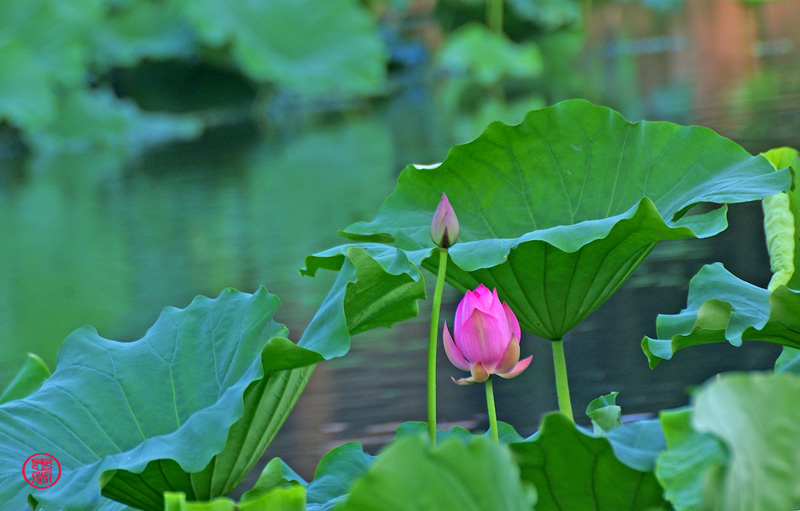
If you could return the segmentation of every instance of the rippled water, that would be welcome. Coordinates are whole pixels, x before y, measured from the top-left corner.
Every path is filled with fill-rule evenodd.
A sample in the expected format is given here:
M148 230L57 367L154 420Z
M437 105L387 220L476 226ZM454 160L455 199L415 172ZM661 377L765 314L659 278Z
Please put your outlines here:
M8 381L29 350L43 355L53 366L58 345L75 328L92 323L104 337L128 341L140 337L165 305L184 307L196 293L215 296L228 285L250 292L262 284L282 298L283 306L276 319L288 325L296 340L331 284L332 274L302 279L297 271L306 255L339 243L335 230L373 216L406 163L441 161L450 145L476 136L484 122L479 116L443 108L441 79L422 65L396 73L392 97L354 106L344 113L308 117L287 127L246 124L218 128L196 143L169 146L125 163L105 154L74 154L53 159L3 160L0 175L0 284L0 384ZM800 146L800 76L798 72L797 1L769 8L761 21L769 30L759 38L746 35L756 19L728 1L692 1L680 14L652 16L634 6L597 8L590 34L561 34L539 41L545 52L565 59L535 90L518 92L504 114L518 120L527 107L578 95L618 109L630 119L649 118L708 125L754 152L785 144ZM685 305L688 280L706 262L723 261L736 275L762 286L770 277L758 204L732 207L728 232L709 240L683 240L661 244L614 297L570 335L565 345L576 412L599 395L616 389L625 414L644 414L687 403L687 390L720 371L768 368L778 352L773 346L753 344L738 349L720 345L687 349L651 372L638 345L643 335L654 335L656 313L675 313ZM280 455L304 476L310 476L323 452L347 440L357 440L373 451L391 438L397 422L425 419L425 355L429 303L423 303L419 319L357 336L349 356L320 366L268 455ZM542 414L557 408L548 343L524 335L522 352L534 354L533 366L516 380L498 382L496 391L499 417L526 434L533 433ZM440 356L439 421L480 429L487 427L482 387L457 388L448 378L457 372ZM444 318L451 318L459 297L451 290L445 294ZM295 105L276 105L276 115L290 116ZM728 20L718 27L708 19Z

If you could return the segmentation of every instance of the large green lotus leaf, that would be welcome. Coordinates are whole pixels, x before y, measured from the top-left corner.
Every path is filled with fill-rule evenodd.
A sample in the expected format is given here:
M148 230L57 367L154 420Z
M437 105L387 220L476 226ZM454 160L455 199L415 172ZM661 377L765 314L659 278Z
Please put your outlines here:
M374 22L367 12L354 0L271 0L267 2L255 2L247 0L232 0L225 2L210 0L184 0L183 4L186 14L204 42L216 48L229 44L234 58L245 74L256 80L275 82L280 88L303 94L314 95L338 93L353 94L373 94L383 83L385 76L386 53Z
M800 508L800 445L796 437L796 426L800 420L800 377L792 374L750 374L727 374L704 386L694 397L694 408L688 419L690 428L678 421L664 421L670 446L658 461L657 475L664 485L668 496L679 510L702 510L737 511L741 510L782 511Z
M510 445L520 466L523 480L535 484L538 494L537 511L591 509L599 511L670 509L662 497L662 489L652 472L635 470L624 464L616 457L609 440L582 432L562 414L552 414L545 417L539 431L529 440Z
M390 243L405 251L411 264L435 271L438 261L429 233L430 220L443 192L447 193L462 226L458 243L451 248L447 280L461 291L480 283L497 288L501 298L510 304L525 330L545 338L558 339L602 304L625 280L661 239L712 236L727 227L725 206L694 215L685 214L699 202L725 203L755 200L789 188L791 177L788 170L776 172L764 158L751 156L739 146L705 128L680 126L664 122L629 122L614 111L575 99L529 113L517 127L493 122L477 140L452 148L444 162L435 166L409 166L401 174L398 185L372 222L352 224L342 235L359 242ZM335 257L346 249L341 248L317 257Z
M286 338L287 330L271 319L280 302L263 289L252 295L226 289L216 300L198 296L186 309L167 308L142 339L128 344L101 339L94 329L87 327L74 332L63 343L55 373L28 397L0 405L0 435L3 439L0 501L21 510L30 495L44 509L88 510L109 507L100 497L100 492L141 509L162 510L164 490L182 490L195 501L228 493L248 472L279 427L303 387L314 364L323 358L320 354L294 345ZM63 473L57 485L45 490L34 490L18 474L25 459L35 452L48 452L60 461Z
M728 272L720 262L702 268L690 283L687 308L674 315L659 315L657 319L657 339L643 337L642 348L649 361L651 369L663 359L670 359L677 350L690 346L726 341L735 346L740 346L744 340L763 341L800 349L800 292L780 285L773 293L743 281Z
M447 440L433 448L424 436L415 435L398 439L381 454L366 474L353 484L347 502L338 509L346 511L416 510L448 510L481 511L489 509L500 509L510 511L533 509L534 492L520 480L519 471L508 449L486 437L475 437L466 442L457 438Z

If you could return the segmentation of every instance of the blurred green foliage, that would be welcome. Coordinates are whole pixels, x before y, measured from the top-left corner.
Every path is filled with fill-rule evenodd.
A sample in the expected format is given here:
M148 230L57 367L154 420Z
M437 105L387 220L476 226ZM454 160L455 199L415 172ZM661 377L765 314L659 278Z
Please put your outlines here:
M20 2L0 1L0 17L5 25L0 43L0 121L20 131L25 145L34 150L74 151L107 146L134 145L195 136L203 127L199 119L145 113L133 102L125 102L111 92L114 71L154 60L198 61L237 71L259 86L306 96L338 95L347 96L376 93L384 83L387 55L372 15L355 0L272 0L268 2L192 0L34 0Z

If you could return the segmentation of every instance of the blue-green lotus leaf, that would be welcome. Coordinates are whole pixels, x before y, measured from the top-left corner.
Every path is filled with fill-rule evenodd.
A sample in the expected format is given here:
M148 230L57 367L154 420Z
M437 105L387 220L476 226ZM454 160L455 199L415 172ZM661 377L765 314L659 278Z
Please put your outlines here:
M686 214L698 203L732 203L759 199L789 188L791 177L788 170L776 172L765 158L752 156L733 142L703 127L686 127L664 122L629 122L614 111L575 99L529 113L517 127L493 122L477 140L453 148L440 166L408 166L399 177L398 185L372 222L355 223L342 233L357 243L387 243L405 252L410 264L436 271L439 259L429 235L430 220L445 191L461 223L460 240L450 249L447 281L461 291L483 284L497 288L501 298L511 306L525 330L544 338L558 339L600 306L624 281L661 239L713 236L727 227L725 206L691 215ZM346 246L313 257L316 266L330 266L318 259L342 257Z
M773 293L743 281L726 270L722 264L717 263L703 267L690 283L687 307L676 315L659 315L657 321L657 339L643 337L642 348L653 368L663 359L669 359L680 349L696 345L719 342L727 342L738 347L746 340L763 341L800 349L800 292L780 285Z
M230 492L251 468L278 429L305 384L314 364L322 359L322 355L295 345L286 338L287 329L271 319L280 302L262 288L253 295L227 290L214 300L199 296L186 309L167 308L142 339L128 343L106 340L89 327L78 330L65 339L54 374L35 392L25 398L0 405L0 435L3 439L0 500L20 510L31 495L43 509L91 510L103 505L99 492L141 509L163 510L163 490L182 490L193 500L203 500ZM57 485L39 491L27 485L19 473L25 458L36 452L46 452L59 459L63 472Z
M103 495L143 509L162 510L164 490L181 491L192 501L203 501L227 494L247 475L277 432L305 386L317 362L346 354L352 334L379 326L387 326L417 314L417 300L426 296L419 270L410 267L403 253L385 246L397 256L373 259L367 252L353 247L339 262L337 281L297 345L288 340L286 328L272 321L279 300L262 289L252 296L227 289L217 300L200 297L184 310L168 308L141 341L120 343L100 338L92 328L79 329L64 342L55 374L30 396L0 405L0 434L9 448L0 454L5 472L0 485L0 501L24 504L31 489L18 474L23 461L33 452L46 451L63 461L64 479L46 492L33 491L33 498L46 510L117 510L123 508L100 496L100 487ZM30 438L46 439L36 451Z
M545 417L538 432L527 441L509 444L520 466L522 479L535 485L538 493L537 511L591 509L601 511L670 509L662 497L662 489L651 470L637 470L628 466L617 457L610 441L603 437L597 437L582 431L563 415L556 413Z

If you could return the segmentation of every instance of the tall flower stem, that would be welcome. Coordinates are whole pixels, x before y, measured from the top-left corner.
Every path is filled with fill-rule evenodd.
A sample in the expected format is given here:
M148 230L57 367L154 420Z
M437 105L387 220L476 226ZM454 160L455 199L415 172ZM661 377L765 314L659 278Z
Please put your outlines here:
M566 364L563 346L563 339L551 340L553 355L553 359L555 372L556 388L560 412L565 415L574 423L574 419L570 397Z
M499 34L503 33L503 0L487 0L486 8L487 22L488 27L493 31Z
M496 414L496 410L493 389L492 377L490 376L485 382L487 404L487 408L489 417L491 435L493 440L499 443L499 437Z
M442 294L446 271L448 253L446 249L439 248L440 257L431 315L430 333L428 355L428 428L430 441L432 445L436 446L436 364L439 316L441 305Z

